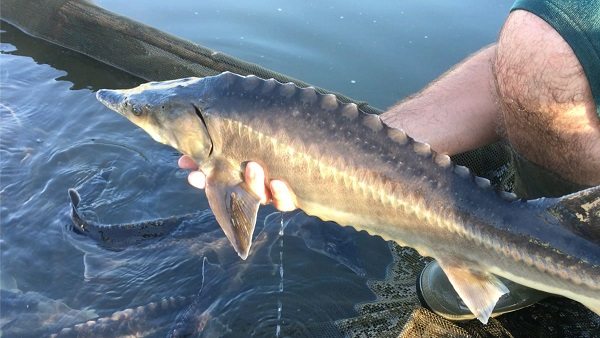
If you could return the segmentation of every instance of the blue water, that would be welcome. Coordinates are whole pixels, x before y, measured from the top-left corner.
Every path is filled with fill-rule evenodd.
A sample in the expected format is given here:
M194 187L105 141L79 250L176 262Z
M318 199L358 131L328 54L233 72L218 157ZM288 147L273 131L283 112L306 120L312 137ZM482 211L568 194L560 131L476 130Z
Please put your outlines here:
M220 1L170 1L168 5L155 3L151 5L146 0L99 0L98 4L172 34L303 80L309 83L367 101L374 106L384 109L398 100L417 91L468 55L495 41L498 33L511 5L511 1L483 1L473 0L451 1L368 1L346 0L320 1L286 1L270 0L254 1L251 5L243 1L230 0Z
M131 334L162 336L175 328L196 331L198 336L313 336L326 333L337 334L331 322L356 315L354 305L374 299L366 281L383 278L391 257L387 244L379 238L297 214L281 216L268 206L260 210L254 247L248 260L242 262L231 248L208 210L199 220L183 226L161 241L152 241L120 251L109 251L70 231L67 189L74 186L82 192L83 203L97 222L122 223L208 209L203 193L187 186L186 173L176 168L177 153L152 141L146 134L98 103L93 94L99 88L136 86L138 80L80 55L28 37L3 24L0 60L0 231L2 308L0 325L4 336L36 337L130 308L146 307L123 316L108 336ZM95 3L171 33L314 84L361 99L383 108L421 88L461 59L494 40L509 7L509 2L448 1L428 3L417 1L371 3L354 1L310 2L263 1L250 7L246 2L232 1L213 2L171 1L166 5L155 2L102 0ZM171 297L181 297L181 302L153 312L150 304ZM285 233L279 235L284 221Z

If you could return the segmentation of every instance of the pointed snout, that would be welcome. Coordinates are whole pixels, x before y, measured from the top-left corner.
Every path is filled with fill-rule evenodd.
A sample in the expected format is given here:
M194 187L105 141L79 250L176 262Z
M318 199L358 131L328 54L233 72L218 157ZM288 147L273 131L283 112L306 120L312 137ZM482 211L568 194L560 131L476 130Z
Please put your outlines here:
M125 97L122 92L118 90L100 89L96 94L96 98L103 104L109 108L118 112L122 113L119 108L122 107Z

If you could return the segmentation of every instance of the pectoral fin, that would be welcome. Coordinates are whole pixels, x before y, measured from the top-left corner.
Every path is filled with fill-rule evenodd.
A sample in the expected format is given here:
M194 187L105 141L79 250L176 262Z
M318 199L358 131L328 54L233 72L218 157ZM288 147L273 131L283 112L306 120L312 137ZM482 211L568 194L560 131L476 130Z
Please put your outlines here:
M233 179L226 180L208 177L206 187L206 193L209 204L219 224L232 244L239 256L243 259L247 258L252 242L252 237L255 226L257 213L260 202L259 198L248 190L245 183L241 181Z
M504 294L509 292L508 288L495 276L492 274L475 270L461 263L451 263L439 261L440 266L443 270L456 291L470 311L483 323L486 324L499 298Z

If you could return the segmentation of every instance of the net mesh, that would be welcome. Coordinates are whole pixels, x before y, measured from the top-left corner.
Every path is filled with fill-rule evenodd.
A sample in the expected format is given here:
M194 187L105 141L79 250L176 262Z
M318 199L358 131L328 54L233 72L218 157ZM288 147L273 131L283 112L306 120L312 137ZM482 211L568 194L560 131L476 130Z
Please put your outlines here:
M600 337L600 317L574 301L565 298L555 297L548 298L530 307L490 319L486 325L476 320L453 322L439 316L422 306L416 293L416 283L417 277L429 259L419 256L415 250L389 242L393 260L384 279L371 281L367 284L377 298L373 302L356 305L358 316L336 321L335 324L345 336L356 337L529 337L533 336L556 337Z
M293 82L303 88L309 84L251 63L246 62L164 33L153 28L107 11L83 0L1 0L0 11L3 20L12 24L29 34L86 55L148 81L194 76L207 76L229 71L244 75L253 74L265 78L274 78L282 82ZM341 334L354 337L519 337L523 336L576 337L600 337L600 318L576 302L562 298L550 298L528 308L491 319L486 326L475 320L463 322L451 322L435 314L422 306L416 292L416 279L428 260L418 255L414 250L390 243L393 260L384 279L371 281L367 284L377 298L373 301L356 306L357 316L323 324L320 336L337 336ZM453 160L472 169L477 175L489 178L495 185L505 190L513 191L514 171L510 165L510 154L505 144L497 143L483 148L454 156ZM334 92L342 102L354 102L364 111L370 113L380 113L380 109ZM315 88L322 93L332 93L320 88Z

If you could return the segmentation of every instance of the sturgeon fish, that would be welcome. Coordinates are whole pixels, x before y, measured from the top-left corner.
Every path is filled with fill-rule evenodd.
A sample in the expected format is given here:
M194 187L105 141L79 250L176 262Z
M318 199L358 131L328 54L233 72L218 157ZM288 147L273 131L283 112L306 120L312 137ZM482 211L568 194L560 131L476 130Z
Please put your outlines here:
M197 212L164 218L150 220L137 223L111 224L106 224L98 223L86 218L80 209L81 198L76 189L69 189L68 192L70 200L71 210L71 218L73 225L73 232L87 236L96 241L98 244L106 249L118 251L139 243L155 239L160 239L171 233L181 226L185 222L191 220L195 220L202 216L202 212Z
M564 197L521 201L507 193L495 191L488 180L473 175L466 167L453 164L449 156L432 151L429 145L415 141L403 131L387 127L377 115L364 113L356 104L340 102L335 95L318 93L313 87L300 88L293 84L226 72L216 76L146 83L132 89L118 90L98 90L97 99L146 131L154 140L171 146L194 159L207 177L205 192L211 208L218 222L240 257L244 259L249 255L259 202L243 180L244 163L254 160L264 167L268 178L285 180L293 191L296 205L308 214L343 225L348 225L416 249L422 255L436 259L465 304L481 322L486 323L499 297L508 291L499 276L532 288L574 299L600 315L600 185Z

